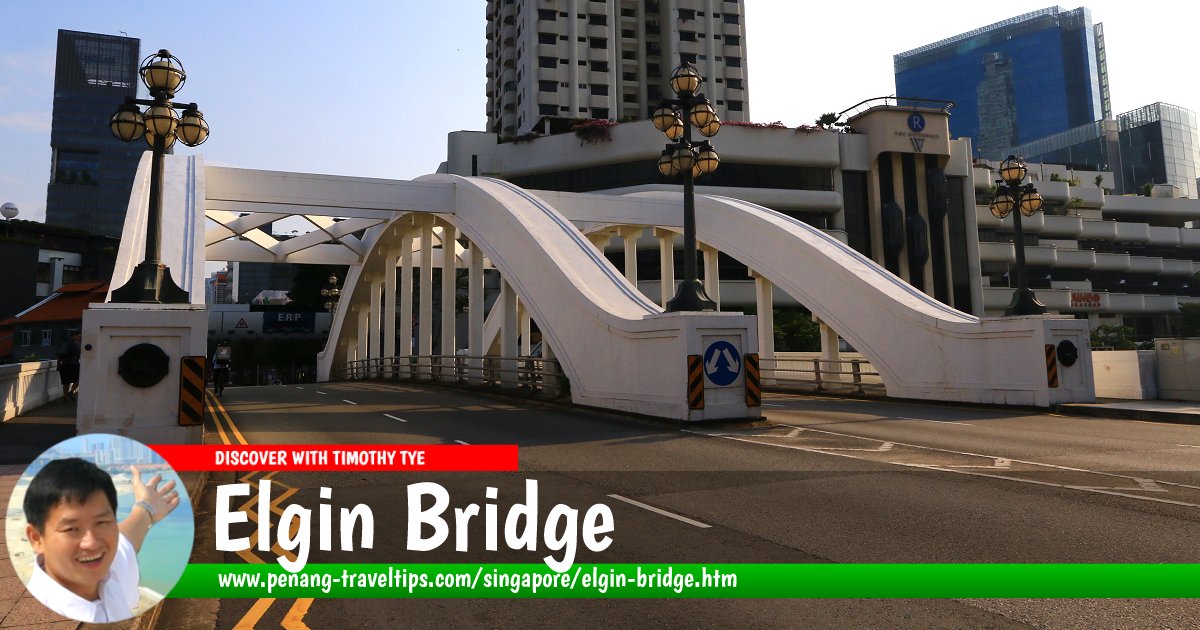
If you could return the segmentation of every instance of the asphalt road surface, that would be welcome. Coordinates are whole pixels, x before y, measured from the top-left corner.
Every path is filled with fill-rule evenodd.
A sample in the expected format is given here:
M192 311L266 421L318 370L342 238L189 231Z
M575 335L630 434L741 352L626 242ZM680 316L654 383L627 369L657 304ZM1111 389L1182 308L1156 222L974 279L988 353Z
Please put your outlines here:
M435 481L448 489L454 507L484 502L484 487L498 487L502 517L506 502L524 501L526 479L538 480L541 512L560 502L581 510L602 502L614 513L613 545L600 554L579 549L575 562L676 563L761 562L800 563L945 562L1200 563L1200 427L1049 415L991 409L769 394L763 401L767 422L750 425L677 428L618 416L436 387L364 382L226 389L223 402L234 426L209 427L212 442L345 444L519 444L519 473L277 473L270 478L288 493L278 506L332 504L335 510L365 502L375 514L374 548L311 553L308 562L487 563L540 562L548 550L482 552L482 519L472 520L470 553L455 553L449 544L428 553L405 550L406 486L419 481ZM818 600L640 600L168 599L159 618L159 628L305 627L316 628L491 627L1138 628L1200 628L1200 605L1187 600ZM195 562L276 562L272 552L215 552L212 485L266 477L267 473L215 473L198 511ZM331 488L331 500L318 497L320 487ZM248 536L252 525L233 532Z

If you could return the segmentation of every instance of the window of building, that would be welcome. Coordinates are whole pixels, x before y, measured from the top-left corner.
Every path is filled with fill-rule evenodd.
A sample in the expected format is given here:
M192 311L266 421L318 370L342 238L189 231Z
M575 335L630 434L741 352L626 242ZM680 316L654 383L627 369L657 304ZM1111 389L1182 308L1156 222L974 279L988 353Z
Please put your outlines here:
M560 106L559 109L560 111L565 112L569 112L569 106Z
M590 69L595 72L609 72L609 66L607 61L590 61Z
M622 79L626 81L637 81L637 76L636 72L622 72Z
M558 64L558 60L552 57L539 57L539 67L546 68L556 68Z
M516 81L508 81L503 84L503 92L507 93L510 92L515 91L516 87Z
M561 65L565 65L569 63L569 60L567 59L559 59L559 64Z
M622 59L629 60L637 60L637 55L636 51L630 50L626 50L622 52Z
M728 45L740 45L740 36L734 35L726 35L724 38L725 43Z
M727 103L727 107L729 111L743 111L743 102L739 101L729 100Z
M31 332L28 330L22 330L17 333L17 345L20 346L26 347L30 346L31 342Z
M539 44L555 44L558 40L556 35L551 33L538 33L538 40Z
M728 67L741 67L742 63L742 59L739 57L726 57L725 62Z
M539 81L539 91L544 92L557 92L558 88L558 82L554 81L546 81L542 80L544 81Z
M607 85L603 85L593 84L591 87L591 94L597 96L607 96L609 93L609 89Z
M626 103L636 103L638 100L636 93L625 93L622 100Z
M585 60L580 60L578 63L579 66L586 67L588 64L589 63Z
M593 49L603 49L607 48L607 38L589 38L589 47Z
M728 79L726 82L727 87L731 89L744 89L744 84L742 79Z
M726 13L723 19L724 23L731 24L740 24L740 16L736 14L732 14Z
M697 55L689 53L682 53L680 56L682 62L687 63L696 63L697 59Z
M586 113L588 110L588 108L586 107L579 107L578 110L582 113Z
M548 21L556 21L557 15L555 11L546 9L538 9L538 19Z
M592 108L592 117L599 119L609 119L609 110L606 108Z
M539 115L544 116L552 116L556 114L557 110L555 105L544 105L539 105Z
M95 153L76 152L59 150L55 152L55 163L54 182L59 184L98 185L99 173L99 155Z
M686 21L695 19L696 13L694 10L688 9L678 9L679 20Z
M623 17L636 17L636 11L632 8L622 8L619 14Z
M570 85L569 83L564 81L565 82L560 82L559 86L562 87L570 87Z
M591 14L588 19L590 25L594 25L603 26L607 25L607 16L602 14Z
M577 37L578 42L580 42L582 43L587 41L587 38L583 36L578 36L580 37Z
M632 29L622 29L621 33L621 37L631 39L636 39L636 32Z
M52 345L53 335L53 331L50 329L42 329L41 332L41 338L40 345L43 347L47 347Z
M696 41L696 33L691 31L680 31L679 33L680 41Z

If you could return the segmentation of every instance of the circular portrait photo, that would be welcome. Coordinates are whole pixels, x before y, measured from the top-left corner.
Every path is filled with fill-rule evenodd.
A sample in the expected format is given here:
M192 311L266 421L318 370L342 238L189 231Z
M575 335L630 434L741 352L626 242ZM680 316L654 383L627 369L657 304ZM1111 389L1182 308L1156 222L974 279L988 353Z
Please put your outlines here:
M166 461L149 447L128 438L105 434L88 434L63 441L40 455L17 481L8 506L5 531L9 554L18 577L37 600L58 614L79 621L101 623L127 620L153 607L174 587L190 558L194 533L194 518L186 488Z

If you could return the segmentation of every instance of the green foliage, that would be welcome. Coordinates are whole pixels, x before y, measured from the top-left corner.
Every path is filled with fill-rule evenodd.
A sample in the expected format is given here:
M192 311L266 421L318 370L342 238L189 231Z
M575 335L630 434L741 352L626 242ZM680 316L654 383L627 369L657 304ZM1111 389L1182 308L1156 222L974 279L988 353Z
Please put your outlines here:
M838 116L837 113L831 112L822 114L815 122L815 125L823 129L832 129L834 125L838 120Z
M811 352L820 350L820 327L807 310L795 308L774 309L774 316L775 350L779 352Z
M1150 197L1152 194L1154 183L1148 182L1142 185L1142 196Z
M1096 348L1107 348L1115 350L1133 350L1138 348L1133 339L1134 331L1133 327L1122 325L1101 325L1091 332L1091 347Z
M1102 175L1098 175L1094 178L1094 182L1097 187L1101 187L1104 180L1104 176Z
M1182 335L1186 337L1200 337L1200 303L1194 302L1180 304L1180 310L1182 317Z

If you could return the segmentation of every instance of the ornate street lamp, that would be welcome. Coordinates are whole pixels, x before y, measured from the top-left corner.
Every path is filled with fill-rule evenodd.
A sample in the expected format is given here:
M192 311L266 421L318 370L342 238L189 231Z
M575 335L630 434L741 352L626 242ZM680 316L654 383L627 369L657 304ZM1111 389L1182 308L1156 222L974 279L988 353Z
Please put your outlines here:
M326 300L324 304L324 308L331 313L336 310L341 294L338 284L338 277L335 275L331 275L328 280L328 288L321 289L320 293Z
M707 99L698 92L703 80L695 66L681 60L681 64L672 71L670 85L678 98L664 101L651 117L653 125L674 142L667 144L658 161L658 169L663 176L670 177L682 174L684 186L684 277L674 298L667 303L665 312L696 311L716 311L716 305L705 293L703 286L697 278L694 187L694 178L715 171L721 160L709 142L692 143L692 128L696 129L706 137L712 137L720 129L720 120Z
M153 151L144 259L135 269L129 281L112 292L114 301L129 303L154 303L173 304L189 302L189 294L175 283L168 267L160 260L163 174L163 154L178 140L191 147L201 145L208 138L209 128L195 103L177 104L171 102L175 94L186 82L186 74L180 61L166 50L161 50L143 60L139 72L153 99L146 100L129 97L110 119L110 130L118 138L126 142L131 142L143 137ZM138 105L148 106L144 111L139 110ZM177 108L184 111L181 117L176 112Z
M1031 315L1047 313L1047 307L1038 301L1035 293L1028 287L1021 220L1022 216L1029 217L1042 210L1043 199L1032 183L1021 185L1027 174L1027 166L1019 159L1011 155L1000 164L1000 179L996 180L997 190L990 207L992 214L1001 220L1013 214L1014 241L1017 269L1017 288L1004 315ZM1014 208L1019 211L1014 213Z

